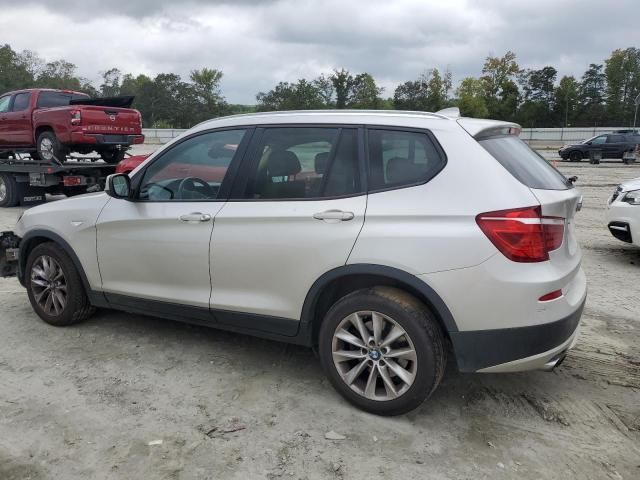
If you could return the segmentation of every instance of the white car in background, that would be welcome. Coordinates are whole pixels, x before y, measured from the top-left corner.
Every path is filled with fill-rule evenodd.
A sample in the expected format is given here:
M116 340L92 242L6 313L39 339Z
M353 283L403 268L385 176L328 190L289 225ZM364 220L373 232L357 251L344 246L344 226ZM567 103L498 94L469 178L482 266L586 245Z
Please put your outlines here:
M613 236L622 241L640 246L640 178L635 178L619 185L608 201L608 207L606 213L608 227Z

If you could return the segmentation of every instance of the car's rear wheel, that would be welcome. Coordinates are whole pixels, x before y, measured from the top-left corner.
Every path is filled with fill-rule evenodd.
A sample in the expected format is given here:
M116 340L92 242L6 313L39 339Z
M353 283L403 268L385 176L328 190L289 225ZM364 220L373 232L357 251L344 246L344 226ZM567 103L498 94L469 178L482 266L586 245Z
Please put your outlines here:
M444 373L446 358L443 334L436 320L426 306L404 291L388 287L376 287L357 291L342 298L328 312L321 326L319 337L319 353L324 370L334 387L349 401L363 410L380 415L399 415L418 407L438 386Z
M12 207L18 205L19 201L18 190L17 183L13 175L2 173L0 176L0 207Z
M66 151L62 144L61 144L53 131L48 130L41 133L38 137L36 146L37 150L37 156L43 161L62 164L66 161Z
M583 158L583 156L581 152L579 151L572 151L569 156L570 161L575 162L580 162Z
M95 310L90 304L79 274L71 259L63 249L54 243L43 243L35 247L29 254L25 270L28 296L34 311L47 323L57 326L65 326L80 322L92 315Z
M100 151L100 156L106 163L111 164L116 164L123 160L125 155L125 151L118 149L113 148Z

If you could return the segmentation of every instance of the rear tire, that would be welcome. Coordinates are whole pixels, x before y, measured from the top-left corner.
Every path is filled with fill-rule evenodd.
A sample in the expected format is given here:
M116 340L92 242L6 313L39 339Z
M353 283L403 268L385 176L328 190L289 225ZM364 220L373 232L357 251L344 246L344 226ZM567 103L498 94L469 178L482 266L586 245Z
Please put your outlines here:
M106 163L111 164L116 164L123 160L125 155L125 151L117 149L109 149L100 151L100 156Z
M13 207L18 205L19 199L17 183L15 179L12 175L5 173L0 173L0 207Z
M68 326L82 321L88 318L95 312L95 308L90 304L79 274L73 262L67 253L58 245L54 243L43 243L35 247L30 253L27 260L25 272L25 281L30 302L34 310L43 321L54 326Z
M48 130L41 133L38 137L36 146L37 150L37 156L42 160L47 162L61 164L65 162L66 158L66 150L59 141L53 131Z
M336 302L326 314L319 333L319 354L323 368L334 388L350 402L363 410L374 414L388 416L403 414L416 408L436 389L443 376L446 363L446 353L443 333L433 315L425 305L404 291L389 287L374 287L353 292Z
M572 151L569 156L570 161L575 162L580 162L583 158L583 156L581 152L579 151Z

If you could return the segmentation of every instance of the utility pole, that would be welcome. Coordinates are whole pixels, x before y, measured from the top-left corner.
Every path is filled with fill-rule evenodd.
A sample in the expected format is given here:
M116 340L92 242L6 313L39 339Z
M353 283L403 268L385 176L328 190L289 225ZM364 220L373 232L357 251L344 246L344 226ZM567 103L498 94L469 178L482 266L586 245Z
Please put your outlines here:
M569 98L568 93L565 98L566 99L565 114L565 128L569 127L568 126L568 110Z
M640 106L640 94L638 94L638 95L635 99L634 104L635 102L635 110L634 117L633 128L635 131L637 115L638 111L638 107Z

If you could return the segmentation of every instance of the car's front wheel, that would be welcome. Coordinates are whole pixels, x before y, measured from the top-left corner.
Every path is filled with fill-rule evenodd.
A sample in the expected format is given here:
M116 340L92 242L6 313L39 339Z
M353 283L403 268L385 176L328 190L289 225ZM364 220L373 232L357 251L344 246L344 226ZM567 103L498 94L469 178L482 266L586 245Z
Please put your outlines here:
M583 156L581 152L579 151L572 151L569 156L570 161L575 162L580 162L583 158Z
M404 291L388 287L375 287L357 291L342 298L326 314L319 333L319 352L323 368L334 387L349 401L365 411L381 415L399 415L418 407L437 387L443 377L446 361L446 354L444 338L438 323L425 305Z
M68 254L55 243L43 243L35 247L30 253L27 260L25 272L28 296L34 310L42 320L52 325L59 326L65 326L80 322L92 315L95 310L90 304L79 274Z

